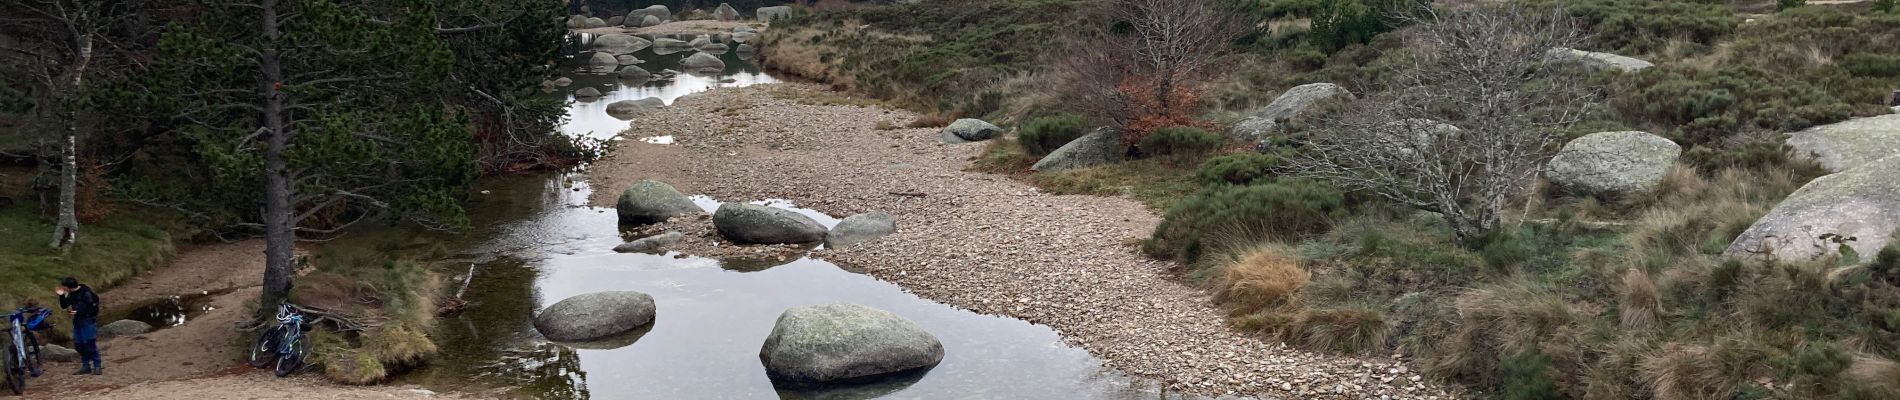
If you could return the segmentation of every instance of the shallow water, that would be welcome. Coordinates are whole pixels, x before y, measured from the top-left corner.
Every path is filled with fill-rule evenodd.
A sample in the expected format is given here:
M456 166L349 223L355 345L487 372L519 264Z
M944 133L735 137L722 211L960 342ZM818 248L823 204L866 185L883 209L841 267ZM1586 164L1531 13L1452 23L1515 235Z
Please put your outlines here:
M444 240L450 254L445 273L471 275L466 299L472 303L462 315L441 319L437 339L443 354L429 366L406 374L400 380L448 390L488 387L511 388L514 395L535 398L669 399L824 399L909 398L1113 399L1156 398L1158 393L1108 370L1084 351L1065 344L1052 329L1011 318L977 314L917 297L898 286L815 259L726 261L681 255L618 254L610 250L624 241L613 210L586 205L591 188L571 175L509 177L485 180L469 208L475 230ZM883 309L914 321L944 342L945 359L933 369L870 383L791 391L777 389L765 374L757 353L780 313L791 307L827 303L855 303ZM531 326L537 309L574 295L607 290L633 290L653 295L658 311L652 326L605 343L561 344L547 342ZM608 98L628 98L689 93L706 81L694 77L651 86L620 86ZM602 103L577 103L569 113L585 117L563 131L600 136L612 119L618 128L626 125L591 107ZM830 227L839 219L777 199L717 199L694 195L694 202L710 212L723 200L749 202L794 210ZM756 79L732 83L771 81L763 72L750 72ZM566 96L578 85L550 95Z
M618 79L616 74L571 73L566 75L575 82L567 87L556 88L551 95L569 101L568 122L560 129L569 136L587 136L602 140L611 137L628 128L628 121L606 115L606 107L613 102L657 97L669 105L682 96L721 87L739 87L780 81L737 52L729 51L718 56L728 67L717 75L701 75L682 72L670 78L644 81L627 81ZM692 50L667 54L650 47L630 55L645 62L634 65L655 73L665 70L685 71L679 65L680 60L697 52ZM577 100L573 95L573 91L592 86L604 93L595 101ZM563 64L563 69L571 71L583 67L586 58L572 57ZM590 46L592 35L578 35L578 45L581 50Z

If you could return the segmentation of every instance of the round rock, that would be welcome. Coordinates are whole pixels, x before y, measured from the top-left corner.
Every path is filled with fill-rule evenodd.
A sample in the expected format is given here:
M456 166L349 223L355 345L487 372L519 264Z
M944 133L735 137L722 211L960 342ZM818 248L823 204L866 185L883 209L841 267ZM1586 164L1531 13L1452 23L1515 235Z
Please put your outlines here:
M1665 138L1644 132L1624 131L1596 133L1584 136L1567 143L1547 165L1545 174L1550 181L1561 188L1577 193L1595 195L1621 195L1645 193L1655 190L1668 170L1676 161L1681 152L1680 146Z
M965 118L956 120L941 131L940 136L942 142L950 144L956 144L988 140L1003 135L1003 129L982 120Z
M680 66L694 70L719 70L725 68L725 63L716 56L704 52L700 52L687 57L680 62Z
M825 247L836 249L889 235L896 232L897 228L895 217L887 213L879 212L852 215L843 219L834 227L828 233L825 240Z
M642 180L634 184L623 192L616 203L616 209L620 222L634 224L648 224L662 222L675 216L703 211L687 197L666 183L650 180Z
M102 337L110 337L134 335L146 333L151 331L155 328L147 323L134 320L120 320L105 325L98 328L98 334Z
M652 297L644 293L629 291L611 291L585 294L564 299L541 311L534 319L534 328L549 340L563 342L582 342L602 339L628 332L653 322L656 309Z
M825 227L809 217L793 211L761 205L738 203L724 203L713 214L713 222L716 229L722 236L736 243L747 244L794 244L819 242L825 240L828 231Z
M760 356L769 377L776 381L807 384L851 381L932 367L942 361L944 348L938 339L912 322L887 311L856 304L828 304L792 308L782 314L761 349Z

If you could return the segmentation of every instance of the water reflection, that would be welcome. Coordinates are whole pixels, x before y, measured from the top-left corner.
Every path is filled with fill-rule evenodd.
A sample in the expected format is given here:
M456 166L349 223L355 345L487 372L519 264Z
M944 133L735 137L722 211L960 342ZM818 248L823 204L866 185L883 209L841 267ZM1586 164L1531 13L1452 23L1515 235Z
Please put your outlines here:
M563 133L573 136L585 136L601 139L609 138L628 128L629 122L609 117L606 112L608 105L619 101L636 100L655 97L670 105L683 96L723 87L737 87L780 82L760 68L745 54L730 51L717 55L727 67L717 74L699 75L684 72L669 74L664 71L687 71L678 64L683 59L699 51L691 49L664 49L649 47L631 55L644 62L632 65L654 73L654 78L642 81L630 81L619 79L617 74L569 74L574 83L566 87L556 88L554 95L569 101L568 123L561 128ZM577 99L572 92L584 87L594 87L603 94L596 99ZM562 65L563 70L575 70L583 68L587 64L588 57L573 57ZM580 49L589 48L592 39L591 35L578 36Z

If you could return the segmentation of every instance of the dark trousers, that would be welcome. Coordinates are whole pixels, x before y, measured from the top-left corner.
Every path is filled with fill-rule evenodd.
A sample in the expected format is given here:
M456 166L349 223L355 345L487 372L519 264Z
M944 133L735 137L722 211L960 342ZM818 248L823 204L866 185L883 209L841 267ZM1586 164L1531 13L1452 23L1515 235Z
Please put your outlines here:
M102 368L102 363L97 344L97 329L95 321L74 321L73 337L76 351L80 354L83 368L91 369Z

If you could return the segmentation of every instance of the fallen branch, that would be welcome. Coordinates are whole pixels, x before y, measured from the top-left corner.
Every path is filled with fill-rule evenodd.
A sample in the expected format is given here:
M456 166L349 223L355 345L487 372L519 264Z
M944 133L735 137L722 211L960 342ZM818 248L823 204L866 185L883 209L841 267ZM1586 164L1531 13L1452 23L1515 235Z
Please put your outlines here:
M921 198L926 197L927 194L919 192L888 192L888 194L892 195L908 197Z

